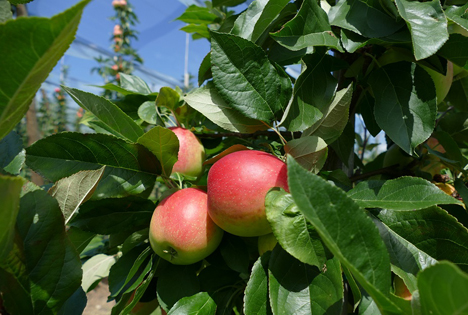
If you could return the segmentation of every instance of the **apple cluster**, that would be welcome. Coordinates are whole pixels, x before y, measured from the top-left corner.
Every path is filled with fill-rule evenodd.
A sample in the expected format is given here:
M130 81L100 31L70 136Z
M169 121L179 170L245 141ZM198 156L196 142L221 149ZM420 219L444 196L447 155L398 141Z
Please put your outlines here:
M152 248L158 255L174 264L182 265L191 264L203 259L212 253L219 245L225 232L244 237L265 236L272 232L266 217L264 201L267 193L272 187L280 187L288 191L287 172L286 164L275 156L266 152L251 150L242 150L225 155L215 162L209 171L207 181L207 192L197 188L188 188L177 191L159 203L154 212L150 225L150 233L149 238ZM203 164L205 157L204 147L196 136L189 130L178 127L172 129L179 141L178 161L174 164L173 171L193 177L199 177L203 172Z

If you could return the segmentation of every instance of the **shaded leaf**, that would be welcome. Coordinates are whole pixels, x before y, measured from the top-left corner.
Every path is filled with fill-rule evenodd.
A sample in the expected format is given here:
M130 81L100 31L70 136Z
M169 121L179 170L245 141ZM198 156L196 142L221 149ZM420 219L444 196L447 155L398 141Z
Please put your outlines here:
M12 131L6 136L0 140L0 152L3 152L0 156L0 168L11 174L18 175L24 163L25 159L25 152L23 148L23 142L20 136L16 132Z
M20 177L0 176L0 200L2 201L2 205L0 208L0 217L2 218L0 221L0 262L6 258L13 246L13 241L15 234L15 226L20 206L20 194L24 180Z
M445 193L436 186L423 178L413 177L401 177L393 180L383 181L370 180L361 182L353 189L348 192L348 196L355 200L356 203L365 208L383 208L395 210L413 210L426 208L438 204L461 204L461 202Z
M414 149L428 138L431 134L435 126L435 121L437 109L435 87L429 74L420 67L413 63L402 62L387 65L374 71L370 77L369 82L375 97L375 118L378 124L394 142L408 154L412 154Z
M173 110L177 109L180 100L180 96L178 92L169 87L162 87L159 92L158 96L156 100L156 106L163 106L171 110Z
M154 203L147 199L139 198L133 197L104 199L93 201L89 201L82 205L79 212L70 223L70 225L93 233L105 235L128 231L132 232L142 228L148 226L155 208Z
M467 61L468 63L468 56L467 52L468 46L468 38L460 34L451 34L449 39L442 47L437 53L439 55L451 61L455 64L461 67L468 68Z
M340 313L342 307L343 291L343 283L341 272L340 261L336 258L329 259L326 263L326 268L322 273L318 268L302 263L291 256L279 246L276 246L272 253L269 262L269 278L270 300L272 310L274 314L336 314Z
M73 294L65 303L62 307L57 314L60 315L82 315L85 308L87 304L87 297L82 287L79 287Z
M16 222L16 231L15 244L7 259L0 260L0 286L6 306L10 313L25 314L55 314L80 286L82 276L81 265L78 255L68 238L65 231L63 216L56 200L40 189L27 192L21 197L19 210Z
M101 169L90 171L81 171L69 177L64 178L58 181L49 189L48 193L57 200L64 216L65 220L65 224L68 224L71 219L82 203L83 203L89 199L95 190L99 182L102 178L105 167L99 168Z
M9 20L5 23L0 24L0 41L9 45L0 45L0 68L4 71L0 79L0 139L7 135L23 117L27 111L34 96L42 83L73 41L84 8L90 0L84 0L68 10L49 19L35 17L24 19Z

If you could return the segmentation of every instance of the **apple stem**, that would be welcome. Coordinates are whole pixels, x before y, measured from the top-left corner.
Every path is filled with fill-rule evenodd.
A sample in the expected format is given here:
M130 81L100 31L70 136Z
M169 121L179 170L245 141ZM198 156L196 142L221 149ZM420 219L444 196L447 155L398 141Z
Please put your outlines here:
M173 116L175 120L176 124L178 127L182 127L180 123L177 118L177 116L176 116L174 111L172 109L171 111Z
M278 131L276 127L268 125L266 122L262 121L261 121L262 123L268 127L268 128L273 130L279 137L284 147L284 144L285 146L287 142L280 132Z

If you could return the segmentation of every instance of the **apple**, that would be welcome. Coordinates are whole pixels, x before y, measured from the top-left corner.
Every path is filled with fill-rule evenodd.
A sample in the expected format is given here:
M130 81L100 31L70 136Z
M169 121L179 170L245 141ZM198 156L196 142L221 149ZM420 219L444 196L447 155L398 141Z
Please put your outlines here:
M395 291L395 295L396 295L406 300L410 300L412 299L412 295L411 293L404 282L400 277L396 276L395 277L394 281Z
M207 184L208 204L209 214L215 223L227 232L239 236L252 237L271 233L271 228L266 216L264 203L267 192L273 187L280 187L288 191L287 174L287 167L285 163L276 157L266 152L251 150L243 150L226 155L213 164L208 174Z
M403 168L409 164L413 161L413 158L405 153L403 150L401 150L399 146L395 144L392 144L385 154L383 162L383 167L389 167L395 165L399 167L399 168Z
M217 248L221 241L224 232L214 223L208 214L207 203L207 194L203 190L192 188L186 188L178 191L163 200L156 208L153 214L150 224L149 240L152 248L162 258L176 265L187 265L200 261L209 255Z
M272 232L269 234L263 235L258 237L258 251L260 256L264 254L265 252L273 250L277 243L277 240Z
M447 183L435 183L436 186L448 195L452 196L457 195L456 189L451 185Z
M189 130L179 127L170 127L169 129L173 131L177 137L179 141L179 145L178 160L173 166L172 173L179 173L193 177L197 177L201 175L203 171L203 163L205 159L205 151L203 146L198 138Z

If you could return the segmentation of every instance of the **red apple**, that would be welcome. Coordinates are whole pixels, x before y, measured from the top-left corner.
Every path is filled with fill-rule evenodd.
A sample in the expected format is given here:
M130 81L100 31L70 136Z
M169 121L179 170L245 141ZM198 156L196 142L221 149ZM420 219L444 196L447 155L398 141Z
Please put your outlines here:
M179 173L193 177L197 177L201 175L203 171L203 163L205 159L205 151L203 146L198 138L189 130L183 128L177 127L168 128L173 131L177 137L179 141L178 161L174 164L173 168L172 173Z
M400 277L396 276L394 280L395 291L395 295L396 295L406 300L410 300L412 299L412 295L410 291L408 289L406 285Z
M154 251L161 257L176 265L187 265L200 261L212 253L217 247L221 241L224 232L216 225L208 215L207 204L207 195L204 191L193 188L187 188L176 192L165 199L157 206L153 214L150 226L149 240Z
M216 224L226 231L234 235L250 237L264 235L272 232L265 212L265 196L271 187L280 187L288 191L287 176L287 167L284 162L272 155L264 152L251 150L245 150L228 154L213 164L209 172L207 182L208 204L208 210L211 217Z

